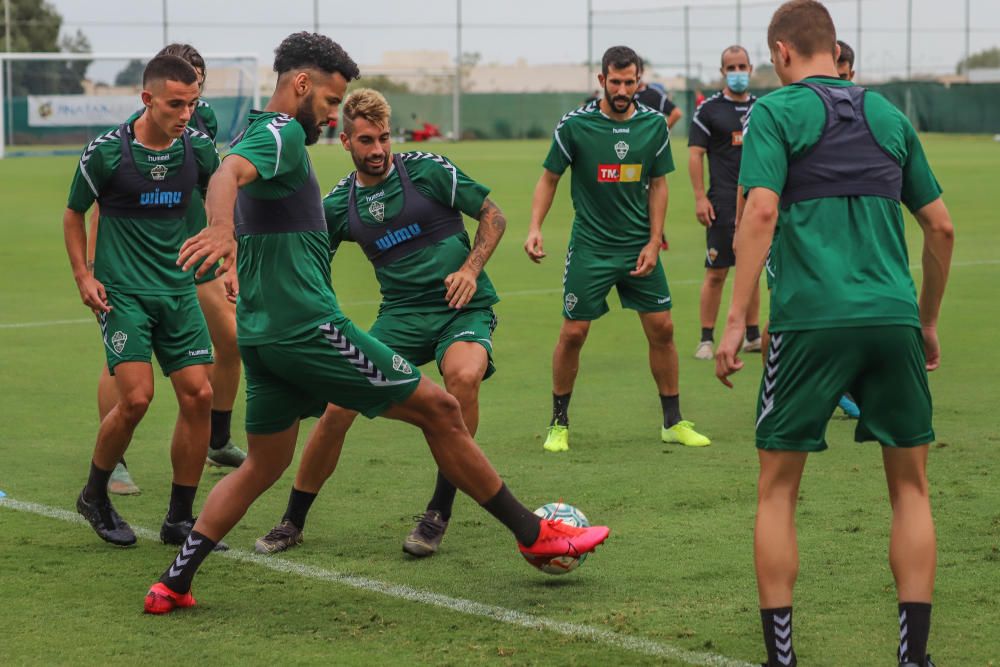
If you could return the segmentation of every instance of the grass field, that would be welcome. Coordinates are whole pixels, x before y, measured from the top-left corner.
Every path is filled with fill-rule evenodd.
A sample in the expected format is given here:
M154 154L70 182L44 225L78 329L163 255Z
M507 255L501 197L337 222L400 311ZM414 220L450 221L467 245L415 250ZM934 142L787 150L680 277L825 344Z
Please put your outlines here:
M435 469L419 433L395 423L361 421L352 429L337 473L314 505L303 547L268 561L250 556L253 541L281 518L293 471L259 501L228 538L234 558L210 557L195 584L199 607L161 619L141 614L142 595L174 555L174 549L142 537L137 548L122 551L100 542L86 525L72 521L75 498L86 477L96 429L95 387L103 357L97 327L79 301L67 264L60 224L74 158L25 158L0 161L3 211L0 221L0 488L9 497L0 503L0 664L122 664L161 659L197 663L378 664L743 665L763 658L751 550L757 463L751 434L760 360L751 359L729 392L714 379L713 365L691 358L698 337L697 304L704 250L702 230L694 219L684 146L677 142L667 227L672 249L663 256L674 299L684 413L715 441L703 451L666 446L658 442L660 412L636 315L613 308L591 331L572 405L573 449L565 455L544 454L540 441L550 412L550 357L560 322L560 278L571 213L566 182L544 228L549 258L537 267L523 254L531 194L547 146L543 141L433 145L490 188L509 219L507 235L487 269L504 300L497 306L496 376L483 386L479 441L512 489L532 507L562 498L613 529L611 539L577 571L561 579L540 574L521 560L508 533L464 496L439 555L424 561L405 560L399 545L430 495ZM1000 449L997 323L1000 246L990 192L1000 177L1000 145L984 137L928 136L924 141L957 227L955 263L941 321L943 368L932 375L938 442L932 446L930 472L939 539L939 566L930 649L939 666L1000 665ZM886 558L890 512L877 447L853 444L851 422L834 417L827 434L832 448L807 466L799 514L801 568L796 603L796 649L804 665L893 665L897 639L895 594ZM168 382L158 377L156 398L127 455L143 495L115 501L131 525L155 531L162 521L170 484L168 444L176 408ZM373 275L357 247L338 252L333 281L346 312L365 327L375 318L378 294ZM347 173L350 160L339 147L318 146L312 152L323 188ZM919 266L919 229L910 226L911 258ZM207 469L197 504L220 474ZM238 400L234 424L242 424L243 404Z

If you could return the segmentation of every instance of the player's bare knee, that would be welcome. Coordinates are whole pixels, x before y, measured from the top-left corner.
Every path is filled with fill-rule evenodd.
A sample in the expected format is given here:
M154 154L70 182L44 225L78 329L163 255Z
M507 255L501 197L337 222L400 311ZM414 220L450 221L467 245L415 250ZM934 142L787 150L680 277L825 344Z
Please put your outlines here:
M566 321L560 332L560 343L566 347L577 348L581 348L584 344L587 338L589 331L589 322L572 322Z
M726 279L727 271L721 270L708 270L706 274L705 282L707 286L713 289L722 289Z
M646 328L649 343L653 346L665 346L671 344L674 339L674 326L672 320L661 320Z
M177 397L180 410L187 413L207 412L211 407L213 397L214 393L210 383L206 381L200 384L190 386L179 392Z
M124 419L133 424L137 424L144 416L148 409L152 399L151 393L141 389L128 392L119 397L118 408L120 413Z
M464 367L457 369L449 369L444 376L445 385L449 393L457 397L468 397L477 393L482 380L482 373L481 369L473 367Z

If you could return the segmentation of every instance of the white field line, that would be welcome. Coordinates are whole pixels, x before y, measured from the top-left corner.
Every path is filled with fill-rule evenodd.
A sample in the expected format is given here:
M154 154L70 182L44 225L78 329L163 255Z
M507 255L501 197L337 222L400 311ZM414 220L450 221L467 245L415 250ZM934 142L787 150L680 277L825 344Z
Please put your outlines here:
M72 319L11 323L0 323L0 330L46 327L57 325L71 325L92 323L96 321L92 318L82 318L80 319ZM554 294L562 292L562 288L539 288L533 289L510 291L500 293L501 298ZM1000 258L990 260L975 260L952 262L951 267L962 267L992 265L1000 265ZM350 307L366 305L378 305L381 300L364 300L340 303L342 307ZM703 280L699 278L672 281L668 280L668 285L687 285L700 284ZM909 268L914 271L922 271L922 264L912 264Z
M239 549L213 554L244 563L256 565L285 574L293 574L305 578L333 583L363 591L415 603L433 606L468 615L490 619L511 625L537 630L543 630L649 656L679 661L689 665L709 667L754 667L754 665L716 654L691 651L646 639L620 634L603 628L548 619L518 611L459 598L455 598L414 588L297 563L276 556L265 556ZM78 514L62 509L6 497L0 499L0 507L82 525L87 524ZM158 542L158 533L141 527L132 527L136 534L143 539Z

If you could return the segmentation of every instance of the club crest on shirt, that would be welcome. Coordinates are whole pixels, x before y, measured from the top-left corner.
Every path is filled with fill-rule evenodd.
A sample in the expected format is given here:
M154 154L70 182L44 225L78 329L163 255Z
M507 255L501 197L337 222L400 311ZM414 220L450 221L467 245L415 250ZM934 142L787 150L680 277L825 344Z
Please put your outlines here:
M412 369L408 362L406 362L400 355L396 354L392 357L393 369L408 375L412 374Z
M619 140L614 146L615 151L619 159L624 159L628 152L630 147L629 144L622 140Z
M169 169L164 165L158 164L151 167L150 174L153 180L160 181L164 181Z
M377 222L384 222L384 216L385 206L383 201L373 201L370 205L368 210L370 214Z
M113 348L116 353L120 354L124 348L128 337L123 331L118 330L113 335L111 340Z

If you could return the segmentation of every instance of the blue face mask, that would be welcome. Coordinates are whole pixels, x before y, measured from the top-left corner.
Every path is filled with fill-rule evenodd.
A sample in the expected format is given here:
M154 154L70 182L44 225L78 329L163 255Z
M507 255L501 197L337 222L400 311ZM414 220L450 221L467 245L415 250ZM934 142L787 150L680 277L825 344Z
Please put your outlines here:
M738 94L744 92L749 88L750 76L749 72L728 72L726 75L726 85L731 91Z

